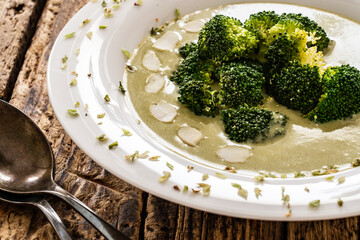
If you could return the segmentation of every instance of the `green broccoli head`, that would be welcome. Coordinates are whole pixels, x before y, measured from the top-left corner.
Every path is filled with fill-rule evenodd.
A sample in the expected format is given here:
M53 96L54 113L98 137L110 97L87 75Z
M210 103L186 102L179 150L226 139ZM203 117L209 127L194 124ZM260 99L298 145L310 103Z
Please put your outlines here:
M288 37L287 35L283 35L276 39L274 43L270 46L269 47L265 53L264 58L265 59L264 64L265 70L267 74L271 77L271 75L279 71L284 67L291 61L298 59L299 54L299 50L296 42Z
M218 96L219 92L211 89L211 85L212 81L210 78L210 74L205 72L200 71L187 76L179 87L178 93L181 95L178 98L179 102L180 102L186 106L193 112L197 115L201 115L214 117L219 114L219 108L220 108Z
M273 11L263 11L253 14L251 14L248 20L245 21L245 26L249 29L253 29L259 33L260 39L264 41L267 37L269 33L268 34L268 30L276 24L279 20L279 15L277 14Z
M261 88L265 80L265 79L262 73L252 68L236 62L228 63L221 66L216 70L219 77L219 84L221 88L220 94L222 98L221 103L226 106L230 107L245 106L243 105L255 106L259 105L263 99Z
M264 54L264 66L267 79L273 75L283 68L290 62L296 60L300 62L304 65L308 64L312 66L318 66L323 73L325 64L323 58L323 53L317 50L317 47L308 47L309 39L308 33L304 30L300 30L296 27L299 23L295 20L289 19L281 20L274 27L269 30L274 31L274 28L277 28L277 32L279 29L278 35L274 35L274 39L268 47ZM292 32L295 27L297 29ZM283 29L287 28L287 30Z
M289 14L283 14L282 13L281 18L288 19L292 19L297 21L301 23L301 28L310 33L315 33L314 37L316 38L314 45L313 43L309 43L309 47L315 45L319 51L321 51L328 47L330 40L327 35L323 28L320 26L314 21L305 16L301 15L303 14L287 13Z
M264 73L264 69L263 62L262 64L259 60L251 58L240 58L240 59L236 61L236 62L240 64L251 68L261 73Z
M171 81L175 82L180 85L184 80L185 78L194 73L200 72L201 71L210 73L213 71L214 67L213 63L211 61L203 60L199 59L198 51L193 51L189 53L189 54L179 65L170 78Z
M197 50L197 44L195 42L185 43L181 48L180 46L179 52L182 57L185 58L192 52L198 51Z
M280 18L278 22L268 30L268 35L266 41L266 45L270 45L279 37L284 35L288 35L290 37L294 39L297 38L296 33L297 29L303 29L303 28L302 24L298 21L294 19L286 18Z
M222 15L217 15L206 23L202 30L199 32L198 45L199 55L204 59L211 59L216 62L223 61L227 61L242 57L255 52L258 50L259 38L255 32L250 31L244 27L240 20L230 17Z
M276 101L291 109L300 110L301 113L306 114L310 112L317 104L320 97L322 93L322 84L318 66L312 67L309 65L304 65L297 61L290 63L271 79L270 86L272 95Z
M240 107L236 109L232 108L228 109L222 111L222 119L224 123L225 129L225 133L228 134L229 139L233 140L240 143L249 141L256 142L260 142L281 135L285 134L286 130L285 128L287 121L287 117L280 113L254 107Z
M315 108L307 115L309 119L318 122L323 123L328 121L341 119L352 116L352 114L359 113L360 111L360 71L354 67L347 65L343 65L341 66L331 67L326 70L322 78L323 88L323 93L320 98L319 102Z

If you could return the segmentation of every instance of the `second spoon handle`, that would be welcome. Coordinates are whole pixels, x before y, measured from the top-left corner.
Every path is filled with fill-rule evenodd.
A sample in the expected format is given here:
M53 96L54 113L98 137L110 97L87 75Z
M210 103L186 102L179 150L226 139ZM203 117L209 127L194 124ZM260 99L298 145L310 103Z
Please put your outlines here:
M66 228L57 214L47 201L45 199L41 199L39 200L34 202L33 204L41 210L47 218L57 233L60 239L63 240L70 240L72 239L67 231L67 229Z
M70 205L77 211L88 221L101 233L108 239L111 240L128 240L128 238L111 225L105 221L97 215L88 207L83 203L68 192L63 189L57 185L56 184L53 190L54 191L47 191L50 193L60 198L66 202Z

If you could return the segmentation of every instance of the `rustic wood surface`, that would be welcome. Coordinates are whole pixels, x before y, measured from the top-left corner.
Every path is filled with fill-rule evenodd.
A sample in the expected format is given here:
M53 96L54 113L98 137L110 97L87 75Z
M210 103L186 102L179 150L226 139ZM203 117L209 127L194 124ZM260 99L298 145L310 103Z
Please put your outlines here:
M337 220L304 222L277 222L250 220L220 216L192 209L163 200L140 190L117 178L99 166L74 144L62 128L55 116L47 95L46 78L46 68L52 45L63 26L88 0L1 0L0 5L0 98L9 102L22 110L38 124L50 141L56 160L56 168L55 181L62 187L73 194L106 220L132 239L287 239L291 240L310 239L359 239L359 218L355 217ZM11 204L0 201L0 239L57 239L55 232L40 211L34 208ZM50 202L58 213L74 239L102 239L101 235L88 223L67 205L57 199L49 198Z

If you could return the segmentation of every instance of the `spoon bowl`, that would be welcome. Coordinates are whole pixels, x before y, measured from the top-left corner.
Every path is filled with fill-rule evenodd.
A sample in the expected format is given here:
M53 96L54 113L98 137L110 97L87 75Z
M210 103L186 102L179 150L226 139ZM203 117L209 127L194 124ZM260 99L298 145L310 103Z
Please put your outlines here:
M53 187L53 156L48 141L39 128L35 125L33 121L16 108L0 100L0 114L1 112L0 122L0 189L11 192L32 193Z
M55 195L65 201L81 214L86 219L100 232L108 239L129 239L118 231L111 225L98 216L89 208L79 200L56 184L53 179L54 169L54 159L50 145L45 136L37 125L27 116L21 111L4 101L0 100L0 190L18 194L37 194L42 193Z

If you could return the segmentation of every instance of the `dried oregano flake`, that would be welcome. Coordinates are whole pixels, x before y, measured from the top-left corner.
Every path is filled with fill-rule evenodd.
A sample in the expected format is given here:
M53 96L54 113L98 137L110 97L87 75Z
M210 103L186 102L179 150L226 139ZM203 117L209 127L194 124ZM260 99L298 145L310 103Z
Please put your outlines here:
M111 101L109 95L107 93L104 98L104 99L106 102L110 102Z
M177 20L180 18L181 14L179 9L177 7L175 10L176 21Z
M125 158L125 159L130 161L133 162L138 159L139 155L139 151L134 151L136 152L130 155L126 155Z
M76 86L77 84L77 79L73 79L71 80L69 85L72 86Z
M117 146L118 146L118 141L116 141L114 142L108 146L110 150Z
M338 206L342 207L343 205L343 201L340 197L337 201Z
M148 160L151 161L159 161L160 156L151 156L153 157L149 157Z
M123 48L122 47L122 51L124 55L126 58L130 58L131 55L129 51Z
M100 119L104 118L106 114L107 113L100 113L102 114L97 114L97 118Z
M342 178L341 176L338 180L338 184L340 184L344 183L346 179L344 175Z
M81 26L85 26L87 24L91 22L91 21L92 20L87 18L83 20L81 24Z
M206 181L209 177L209 175L207 174L203 174L202 179L202 181Z
M248 192L245 188L244 190L241 185L236 183L232 183L232 186L238 189L238 195L245 199L246 201L248 196Z
M335 176L329 176L324 179L327 181L332 181L333 180Z
M102 134L97 137L96 138L97 140L102 141L106 141L109 139L104 135L106 134Z
M91 32L87 32L86 35L88 38L89 39L91 40L93 35L93 32L89 31Z
M174 166L168 162L166 162L166 165L169 169L174 170Z
M227 179L227 176L221 173L216 172L216 174L215 172L216 177L223 179Z
M123 135L128 136L132 136L132 133L130 131L123 128L122 127Z
M64 37L67 39L73 38L75 36L75 32L71 32L73 33L66 34Z
M60 60L62 61L61 68L63 70L65 70L68 65L68 61L67 63L68 59L68 58L66 55Z
M203 183L198 183L198 187L201 188L202 188L203 195L208 196L210 193L211 185Z
M67 112L70 116L79 116L79 114L77 110L75 109L68 109Z
M263 195L261 195L261 188L260 190L257 186L256 188L255 186L254 191L256 198L260 198L258 197Z
M118 86L119 89L122 93L123 94L127 93L126 92L126 91L121 82L120 80L119 83L119 88Z
M147 151L143 152L143 153L138 155L138 158L143 159L145 159L149 157L149 154L148 156L149 151Z
M309 201L309 206L313 208L319 207L320 203L320 200L314 200L310 202Z
M263 182L265 177L262 175L258 175L254 177L255 180L259 182Z
M171 176L171 173L167 171L163 171L164 176L163 174L163 176L159 177L158 181L162 183L166 182Z

